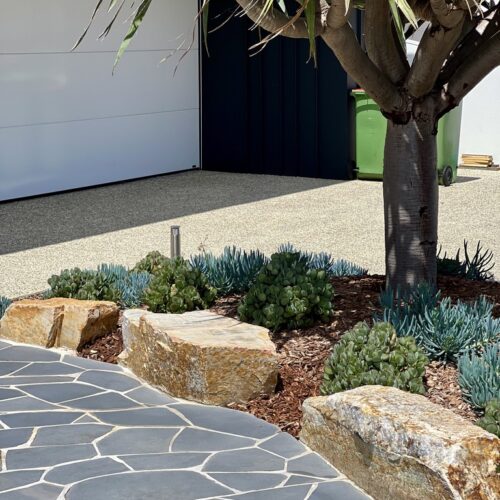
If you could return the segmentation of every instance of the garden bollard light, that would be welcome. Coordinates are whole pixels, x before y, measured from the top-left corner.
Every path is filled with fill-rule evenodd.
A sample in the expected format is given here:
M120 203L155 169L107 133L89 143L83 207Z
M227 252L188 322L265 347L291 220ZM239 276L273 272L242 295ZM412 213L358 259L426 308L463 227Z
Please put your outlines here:
M171 258L174 259L181 256L181 247L180 230L180 226L171 226Z

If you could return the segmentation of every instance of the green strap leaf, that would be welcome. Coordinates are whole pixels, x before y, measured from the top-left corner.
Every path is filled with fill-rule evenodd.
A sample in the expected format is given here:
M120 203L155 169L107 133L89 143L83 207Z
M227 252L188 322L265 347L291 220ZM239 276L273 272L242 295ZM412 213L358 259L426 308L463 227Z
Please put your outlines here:
M412 9L407 0L394 0L394 1L405 17L412 25L415 29L419 26L418 25L416 17Z
M402 47L406 50L406 43L404 31L404 27L400 16L398 7L395 0L389 0L390 9L399 41Z
M310 47L310 56L314 61L315 65L317 61L316 55L316 4L315 0L304 0L307 2L304 6L308 34Z
M202 26L202 30L204 42L204 45L207 52L207 54L209 54L208 47L208 33L209 11L209 6L210 0L203 0L202 9L201 7Z
M93 12L90 20L86 28L71 50L75 50L81 43L87 34L93 21L95 18L101 6L102 6L103 0L99 0Z
M134 37L143 21L146 14L153 0L143 0L138 8L135 16L130 26L129 30L127 34L122 42L117 54L113 68L113 73L120 60L124 53L127 49L133 37Z
M287 9L286 8L285 1L283 0L276 0L277 3L283 13L288 15Z

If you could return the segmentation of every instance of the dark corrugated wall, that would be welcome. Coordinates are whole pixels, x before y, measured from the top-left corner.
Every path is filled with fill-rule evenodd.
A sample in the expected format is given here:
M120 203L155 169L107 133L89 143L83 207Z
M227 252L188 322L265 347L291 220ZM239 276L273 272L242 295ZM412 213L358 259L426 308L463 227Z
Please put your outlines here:
M258 54L250 58L249 49L258 39L257 30L250 32L251 22L246 18L235 17L218 30L209 35L209 57L202 46L202 165L204 169L234 172L257 173L339 179L352 178L352 167L350 157L350 119L348 95L348 78L329 49L320 40L318 50L318 69L311 60L308 64L308 41L277 38ZM235 7L235 0L218 0L210 6L210 27L214 28L223 22Z

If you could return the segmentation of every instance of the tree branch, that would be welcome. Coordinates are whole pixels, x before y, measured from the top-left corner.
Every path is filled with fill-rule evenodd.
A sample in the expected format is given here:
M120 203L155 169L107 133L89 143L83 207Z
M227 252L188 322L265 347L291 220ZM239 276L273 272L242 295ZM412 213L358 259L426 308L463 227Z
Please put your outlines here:
M456 10L452 8L454 4L450 4L443 0L430 0L430 5L433 12L439 24L443 27L449 29L453 28L462 21L464 12L463 10Z
M365 19L365 26L367 27L365 35L366 49L369 57L380 70L389 77L393 83L401 83L405 78L409 70L409 66L406 58L401 57L401 52L398 48L399 40L397 40L393 33L392 18L390 12L388 0L371 0L366 2Z
M470 58L459 67L445 88L446 101L448 106L456 106L483 78L500 64L500 32L497 31L493 36L483 42L472 54Z
M409 94L418 98L429 93L434 87L445 61L457 43L460 38L465 18L465 12L461 10L450 10L445 0L430 0L431 6L439 24L434 23L429 26L423 36L416 53L406 84Z
M281 12L272 8L267 14L263 15L263 6L261 0L236 0L238 4L242 7L244 13L257 25L270 33L295 39L308 38L307 26L304 18L300 17L296 21L291 23L291 19ZM317 31L319 35L321 30Z
M395 113L405 111L405 102L395 86L370 59L362 49L347 19L344 0L332 0L330 9L327 14L325 27L321 36L325 42L333 51L344 69L379 105L384 112Z
M500 3L496 8L486 13L484 18L480 17L473 19L466 17L464 25L467 29L463 34L458 45L448 58L444 67L441 72L438 81L439 86L445 85L450 79L458 68L464 63L479 46L483 41L488 39L496 32L500 30Z

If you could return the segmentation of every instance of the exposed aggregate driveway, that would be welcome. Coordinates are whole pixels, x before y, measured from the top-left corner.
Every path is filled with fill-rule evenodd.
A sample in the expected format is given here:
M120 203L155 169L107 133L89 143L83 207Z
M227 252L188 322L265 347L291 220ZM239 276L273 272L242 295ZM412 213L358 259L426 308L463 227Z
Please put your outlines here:
M235 498L249 500L361 500L369 498L336 470L293 438L276 427L243 412L189 403L172 398L141 382L120 367L30 346L22 346L0 340L0 500L20 500L24 499L113 500L173 499L182 500Z

